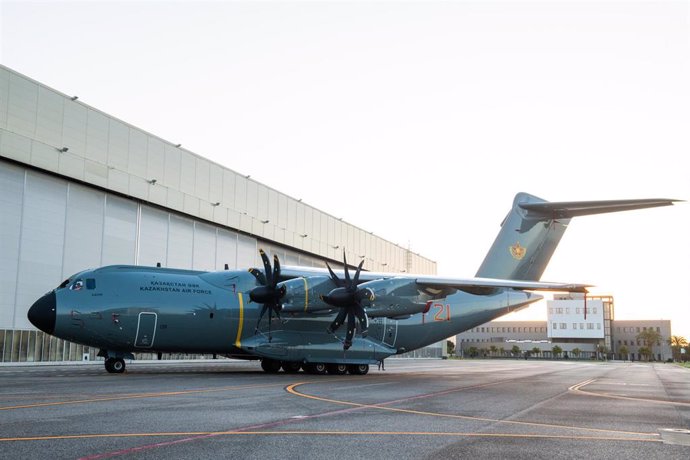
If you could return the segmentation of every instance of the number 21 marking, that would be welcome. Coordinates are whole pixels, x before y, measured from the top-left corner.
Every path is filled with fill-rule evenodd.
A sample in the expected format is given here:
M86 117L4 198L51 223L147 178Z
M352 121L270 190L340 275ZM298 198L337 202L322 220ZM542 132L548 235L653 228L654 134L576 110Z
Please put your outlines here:
M434 321L450 321L451 317L450 310L450 305L448 304L442 305L444 304L436 303L432 306L437 310L434 316Z

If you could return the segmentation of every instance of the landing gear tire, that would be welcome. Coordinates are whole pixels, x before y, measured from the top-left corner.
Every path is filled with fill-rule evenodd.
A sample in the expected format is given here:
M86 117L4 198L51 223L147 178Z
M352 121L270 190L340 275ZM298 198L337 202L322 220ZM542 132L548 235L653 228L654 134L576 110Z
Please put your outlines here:
M287 361L286 362L282 362L282 368L285 373L297 373L300 371L301 367L301 362Z
M264 371L268 373L278 373L281 367L281 362L276 360L265 358L261 361L261 366Z
M105 362L105 369L110 373L122 373L126 370L126 365L124 359L120 358L108 358Z
M309 363L304 366L305 373L306 372L310 374L322 375L326 373L327 371L327 367L325 363Z
M328 364L327 366L327 370L329 374L336 375L342 375L346 374L348 370L348 366L345 364Z
M348 364L347 369L350 374L357 375L365 375L368 373L369 369L369 365L367 364L358 364L356 365L349 365Z

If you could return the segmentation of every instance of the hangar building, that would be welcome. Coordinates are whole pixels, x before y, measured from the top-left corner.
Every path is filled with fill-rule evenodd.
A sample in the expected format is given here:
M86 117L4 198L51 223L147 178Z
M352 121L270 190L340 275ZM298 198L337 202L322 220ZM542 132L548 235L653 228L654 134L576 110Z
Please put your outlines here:
M366 270L436 274L436 263L245 176L88 106L76 97L67 96L6 67L0 68L0 362L55 361L93 359L96 350L66 342L36 330L27 320L27 310L35 300L74 273L87 268L113 264L157 265L200 270L261 266L258 248L279 256L285 265L324 266L325 259L337 266L346 247L348 260L357 261L366 254ZM418 352L428 356L441 356L441 344Z

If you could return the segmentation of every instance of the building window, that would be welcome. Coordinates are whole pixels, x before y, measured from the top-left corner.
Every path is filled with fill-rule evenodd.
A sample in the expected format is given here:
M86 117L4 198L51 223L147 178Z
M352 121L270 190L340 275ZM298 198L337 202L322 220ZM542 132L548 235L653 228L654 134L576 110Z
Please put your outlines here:
M552 329L558 329L557 325L558 324L554 322L553 324L552 322Z
M660 332L660 327L656 327L656 331L659 332Z
M567 329L567 324L565 323L560 323L560 328L563 329Z
M594 328L594 324L592 323L587 323L587 329L589 330L593 330Z
M574 330L577 329L577 323L573 323L573 328Z
M584 323L580 323L580 329L584 329Z
M568 307L566 307L565 312L566 310L566 314L570 314L570 308Z
M636 327L636 332L639 333L640 333L640 327Z

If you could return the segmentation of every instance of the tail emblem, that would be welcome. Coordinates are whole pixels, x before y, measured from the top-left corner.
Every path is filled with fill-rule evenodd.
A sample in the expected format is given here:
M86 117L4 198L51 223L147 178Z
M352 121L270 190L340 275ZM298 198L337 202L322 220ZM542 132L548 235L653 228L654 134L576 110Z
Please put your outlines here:
M514 259L519 260L523 259L526 253L527 249L527 248L521 246L519 242L518 242L514 245L509 247L509 250L511 255Z

